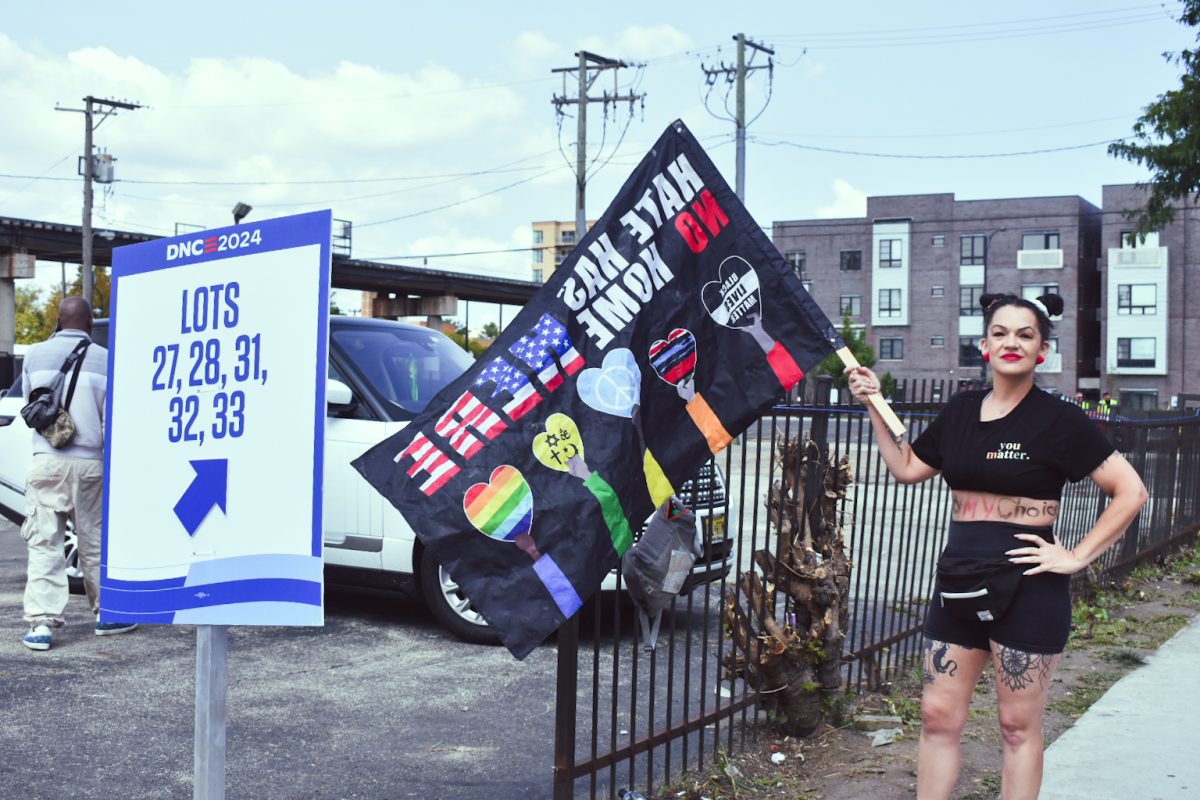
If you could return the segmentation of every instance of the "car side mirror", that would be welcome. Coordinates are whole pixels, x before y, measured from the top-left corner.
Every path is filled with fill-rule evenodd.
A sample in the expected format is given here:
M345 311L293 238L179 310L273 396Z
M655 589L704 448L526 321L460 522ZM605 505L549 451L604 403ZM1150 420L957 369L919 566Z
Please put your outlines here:
M340 381L333 379L327 379L326 392L326 396L327 404L331 410L345 410L355 404L353 394L350 388L345 384Z

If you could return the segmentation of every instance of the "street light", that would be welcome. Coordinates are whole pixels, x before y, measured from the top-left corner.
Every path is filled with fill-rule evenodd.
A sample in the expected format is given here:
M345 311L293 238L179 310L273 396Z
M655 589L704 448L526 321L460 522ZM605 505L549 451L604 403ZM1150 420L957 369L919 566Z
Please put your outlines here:
M233 213L234 225L238 224L249 214L253 207L242 202L238 202L233 209Z
M987 278L988 262L990 254L990 244L993 237L997 234L1006 231L1006 228L1000 228L991 231L986 235L983 262L981 296L987 293ZM987 375L987 361L981 359L980 377L982 382L986 383ZM986 338L986 330L983 330L983 337Z

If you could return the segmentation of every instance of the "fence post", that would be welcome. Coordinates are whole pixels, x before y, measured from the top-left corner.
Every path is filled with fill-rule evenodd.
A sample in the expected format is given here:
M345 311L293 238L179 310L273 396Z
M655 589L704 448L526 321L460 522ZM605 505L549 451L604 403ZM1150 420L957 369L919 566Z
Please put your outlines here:
M557 675L554 750L553 800L572 800L573 794L576 742L579 624L579 613L576 613L559 628L557 636Z

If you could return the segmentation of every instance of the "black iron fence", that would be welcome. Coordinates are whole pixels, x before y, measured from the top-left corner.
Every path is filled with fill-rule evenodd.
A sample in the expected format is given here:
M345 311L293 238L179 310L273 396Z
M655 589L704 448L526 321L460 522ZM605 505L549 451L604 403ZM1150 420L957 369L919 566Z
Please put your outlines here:
M644 648L634 609L617 593L602 594L560 632L554 798L612 798L623 785L653 791L689 772L697 773L723 764L722 756L742 748L760 718L755 691L727 669L733 654L722 624L723 601L737 590L736 576L753 568L752 553L778 543L764 500L779 475L776 444L795 437L824 442L833 458L848 458L857 481L841 512L847 546L853 563L850 628L845 641L844 686L853 691L878 688L918 659L924 611L950 517L951 493L940 478L906 487L891 479L880 457L867 417L856 403L828 401L828 386L808 386L809 401L775 407L716 459L725 481L723 527L733 539L730 573L722 580L700 587L665 611L657 647ZM1168 416L1148 420L1096 419L1143 478L1151 497L1124 537L1094 565L1103 574L1118 576L1193 536L1200 525L1200 417ZM1084 537L1108 499L1093 482L1087 480L1065 487L1055 531L1068 548ZM913 440L960 386L928 381L899 384L893 405ZM705 527L706 546L714 547L722 533L712 520ZM781 603L775 614L786 624L788 609Z

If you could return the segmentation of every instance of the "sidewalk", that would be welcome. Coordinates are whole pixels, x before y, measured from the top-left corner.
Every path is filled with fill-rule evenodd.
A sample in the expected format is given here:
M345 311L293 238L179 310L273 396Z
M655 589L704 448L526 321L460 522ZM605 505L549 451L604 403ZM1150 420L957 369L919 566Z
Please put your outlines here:
M1123 677L1046 750L1044 776L1040 800L1193 800L1200 795L1200 618L1199 615L1148 658L1148 663Z

